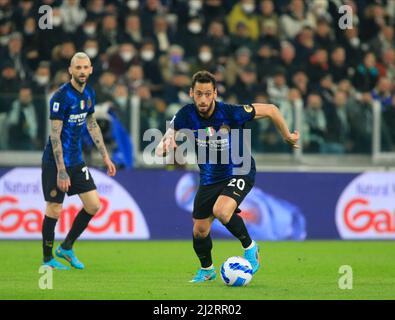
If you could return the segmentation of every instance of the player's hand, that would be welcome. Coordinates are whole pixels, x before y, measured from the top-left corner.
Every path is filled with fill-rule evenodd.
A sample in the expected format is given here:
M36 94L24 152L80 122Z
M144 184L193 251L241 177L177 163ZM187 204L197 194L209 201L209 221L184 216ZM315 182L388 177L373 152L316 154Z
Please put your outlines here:
M176 144L174 136L170 136L166 138L165 138L163 142L163 149L166 154L172 149L176 149L177 148L177 144Z
M65 169L62 169L58 171L57 178L57 185L59 189L63 192L67 192L70 186L71 186L71 182L69 177Z
M107 174L110 176L115 176L116 172L116 168L114 164L109 157L106 157L102 160L104 160L104 164L106 165L107 169Z
M299 148L298 141L300 137L299 132L297 131L295 131L292 133L287 137L284 140L294 148Z

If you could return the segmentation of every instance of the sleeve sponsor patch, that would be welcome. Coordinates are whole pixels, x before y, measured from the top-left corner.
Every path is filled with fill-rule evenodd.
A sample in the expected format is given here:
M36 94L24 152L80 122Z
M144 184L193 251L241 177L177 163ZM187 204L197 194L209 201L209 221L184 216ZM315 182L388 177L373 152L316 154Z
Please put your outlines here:
M244 110L249 113L251 113L253 111L253 107L250 105L243 105Z
M53 112L58 112L59 110L59 106L60 106L59 102L54 102L53 107Z

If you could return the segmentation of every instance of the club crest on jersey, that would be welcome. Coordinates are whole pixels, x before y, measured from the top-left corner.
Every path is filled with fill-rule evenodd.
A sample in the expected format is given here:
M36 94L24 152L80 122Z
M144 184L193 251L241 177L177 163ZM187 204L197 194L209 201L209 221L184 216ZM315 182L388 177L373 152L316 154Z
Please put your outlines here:
M92 101L91 98L88 98L87 105L89 110L89 107L90 109L92 105Z
M230 131L230 127L228 125L225 124L221 125L221 126L219 130L220 134L229 134Z
M205 128L205 131L208 136L211 137L215 135L215 130L214 128L210 126L210 127Z
M251 113L253 109L251 105L243 105L244 110L249 113Z
M80 109L83 110L84 110L85 106L85 102L86 101L82 100L80 102Z

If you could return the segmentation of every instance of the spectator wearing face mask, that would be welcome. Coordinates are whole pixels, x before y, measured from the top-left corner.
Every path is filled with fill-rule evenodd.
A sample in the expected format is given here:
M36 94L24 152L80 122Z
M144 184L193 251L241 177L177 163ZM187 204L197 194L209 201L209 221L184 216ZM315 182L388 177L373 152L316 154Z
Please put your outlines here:
M78 47L82 47L87 40L92 39L97 39L98 28L98 24L96 20L89 18L87 18L84 22L78 29L75 34L74 38L76 43Z
M199 17L192 17L187 23L187 28L178 28L177 30L175 43L183 47L185 51L185 57L188 58L195 56L198 49L203 43L205 38L205 33L203 27L203 20Z
M163 88L163 79L160 70L159 66L158 59L156 59L156 50L154 41L148 38L143 44L140 50L140 56L145 76L145 80L149 81L151 85L150 88L153 96L156 96L160 95Z
M259 37L259 20L258 16L255 12L256 9L254 0L241 0L240 3L235 4L227 18L228 27L231 34L235 34L237 27L239 23L243 23L248 30L249 37L253 40L257 40Z
M50 62L46 61L42 61L38 66L33 75L32 83L31 86L35 95L45 95L50 84L51 79L50 66Z
M128 87L124 84L117 84L114 89L112 97L112 106L114 111L118 117L122 124L125 129L130 133L131 131L130 121L131 117L131 104L130 97L128 91Z
M59 7L54 7L52 11L52 29L38 29L39 37L39 42L36 47L39 48L40 55L40 59L45 60L51 60L52 51L54 47L67 40L66 34L62 27L63 22Z
M98 42L95 38L91 38L89 39L88 39L84 42L82 47L84 52L89 56L94 71L90 76L91 81L96 81L100 75L103 71L104 60L103 62L99 50L99 46Z
M139 60L138 56L138 52L134 45L130 43L121 43L109 58L109 64L108 69L116 75L120 76L133 64L137 63Z
M203 10L204 6L204 0L189 0L187 1L177 1L175 5L170 9L172 13L177 16L177 30L187 29L189 21L196 17L205 17Z
M191 64L191 75L194 74L200 70L214 70L216 63L212 50L210 46L206 44L203 44L198 50L197 56L196 57Z
M168 52L166 55L162 55L159 59L159 63L162 75L165 82L170 82L173 77L176 73L181 72L187 74L190 72L191 65L185 60L184 55L184 50L181 46L175 45L171 45Z

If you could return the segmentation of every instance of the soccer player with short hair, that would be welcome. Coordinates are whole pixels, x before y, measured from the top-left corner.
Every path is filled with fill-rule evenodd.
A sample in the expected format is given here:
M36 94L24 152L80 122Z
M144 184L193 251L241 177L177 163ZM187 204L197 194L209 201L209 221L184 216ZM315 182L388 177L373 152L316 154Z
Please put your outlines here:
M191 282L202 282L214 279L216 275L211 256L212 244L210 233L212 221L216 218L240 241L244 249L244 257L251 263L254 274L260 268L258 244L251 239L243 220L237 213L241 211L237 208L253 186L256 172L254 160L240 141L236 144L233 132L242 133L246 122L254 119L269 118L273 121L286 142L297 149L299 136L297 131L290 133L285 121L276 105L256 103L245 105L233 105L218 101L215 76L206 71L200 71L193 75L190 93L193 103L186 105L177 112L172 121L170 127L156 149L156 154L160 156L166 156L170 150L177 147L175 139L177 131L188 129L192 131L195 142L195 151L206 153L204 163L197 162L200 169L200 184L194 201L193 216L193 248L200 261L201 267ZM207 155L213 152L219 154L226 152L230 155L232 150L240 147L244 155L243 162L247 159L250 165L246 167L233 161L231 156L221 157L221 162L208 160ZM209 139L217 133L221 134L215 142ZM208 136L202 138L201 133L204 129Z
M55 269L68 270L69 268L55 259L52 252L55 234L54 230L62 209L62 205L66 192L69 196L78 194L84 206L76 217L68 234L63 242L55 251L57 256L66 260L74 267L81 270L85 266L77 259L72 248L74 243L86 228L89 222L98 211L100 207L100 199L93 179L82 157L81 138L83 128L86 124L89 133L101 154L109 176L115 176L116 168L110 158L105 146L100 128L97 123L94 115L95 99L95 92L87 83L89 76L93 71L89 57L84 52L78 52L72 57L69 68L69 72L71 76L71 81L62 85L53 95L50 101L50 111L51 129L49 138L42 157L42 187L46 204L46 210L42 228L43 246L43 264Z

